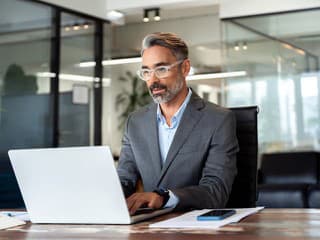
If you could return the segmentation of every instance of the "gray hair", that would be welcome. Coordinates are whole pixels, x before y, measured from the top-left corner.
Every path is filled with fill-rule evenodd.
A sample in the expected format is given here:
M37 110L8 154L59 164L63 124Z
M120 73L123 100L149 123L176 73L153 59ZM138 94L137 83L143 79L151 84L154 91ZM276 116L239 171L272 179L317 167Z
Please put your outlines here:
M143 54L144 50L153 46L161 46L169 49L176 58L178 60L183 60L188 58L188 48L185 42L179 37L175 34L173 33L158 32L147 35L143 40L142 43L141 57Z

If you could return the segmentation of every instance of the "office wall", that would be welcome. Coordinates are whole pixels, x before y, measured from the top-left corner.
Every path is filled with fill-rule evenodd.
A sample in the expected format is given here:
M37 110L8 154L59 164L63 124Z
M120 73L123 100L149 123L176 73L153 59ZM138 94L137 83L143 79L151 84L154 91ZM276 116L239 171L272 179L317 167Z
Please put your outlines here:
M140 49L141 41L146 34L159 31L173 32L185 39L189 46L214 42L220 42L220 25L218 14L208 15L188 18L184 18L164 21L157 22L143 23L128 24L128 25L115 28L113 46L113 48L118 49L132 49L136 50Z
M244 16L256 15L268 13L272 13L288 11L299 10L311 8L320 7L320 2L317 0L280 0L282 1L276 0L263 1L259 0L243 0L239 1L229 0L220 0L220 18L230 18Z

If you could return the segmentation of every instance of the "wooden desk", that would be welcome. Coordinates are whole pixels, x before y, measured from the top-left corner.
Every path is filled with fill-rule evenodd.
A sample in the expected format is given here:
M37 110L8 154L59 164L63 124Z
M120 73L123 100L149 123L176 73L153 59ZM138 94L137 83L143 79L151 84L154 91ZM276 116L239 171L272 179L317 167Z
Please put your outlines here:
M0 231L0 239L10 239L19 240L26 239L30 240L35 239L39 240L52 239L62 239L66 240L77 239L88 239L137 240L198 240L217 239L222 240L226 239L234 240L238 239L245 240L268 239L272 240L301 239L320 239L320 209L266 209L256 214L250 216L238 223L225 226L217 230L201 230L179 229L148 229L148 223L166 219L174 214L159 217L151 221L132 225L63 225L41 224L29 224L19 227Z

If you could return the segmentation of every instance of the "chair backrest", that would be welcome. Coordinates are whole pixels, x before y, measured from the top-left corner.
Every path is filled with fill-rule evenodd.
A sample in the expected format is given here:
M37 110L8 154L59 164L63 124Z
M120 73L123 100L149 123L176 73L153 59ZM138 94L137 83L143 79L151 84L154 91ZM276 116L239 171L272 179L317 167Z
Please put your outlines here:
M291 152L273 153L263 154L261 160L261 183L266 184L317 184L319 175L318 170L318 162L320 158L320 154L313 151L307 152Z
M255 207L257 199L257 163L258 147L257 122L258 106L252 106L248 107L229 108L235 113L237 126L236 128L238 141L240 150L237 155L237 168L238 172L233 184L231 194L228 202L226 207L239 208Z

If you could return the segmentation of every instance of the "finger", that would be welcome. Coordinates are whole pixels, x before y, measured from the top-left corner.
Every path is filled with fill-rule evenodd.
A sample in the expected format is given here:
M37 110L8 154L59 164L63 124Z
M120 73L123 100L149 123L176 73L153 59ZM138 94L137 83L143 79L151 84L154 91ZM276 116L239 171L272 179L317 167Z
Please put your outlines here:
M131 196L126 199L128 209L131 209L135 202L138 198L137 194L132 194Z
M139 208L144 204L148 202L144 199L137 199L131 207L129 211L132 216L137 210Z

